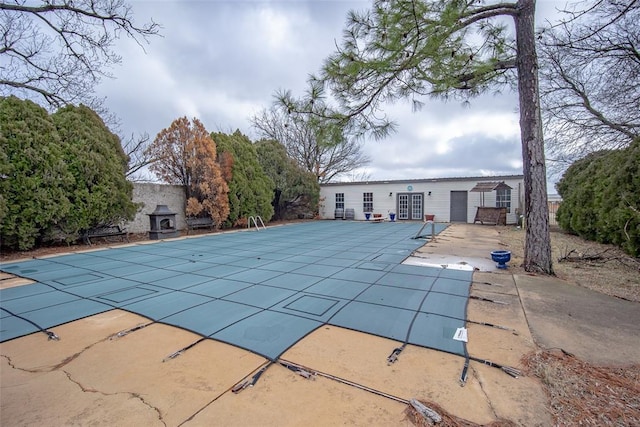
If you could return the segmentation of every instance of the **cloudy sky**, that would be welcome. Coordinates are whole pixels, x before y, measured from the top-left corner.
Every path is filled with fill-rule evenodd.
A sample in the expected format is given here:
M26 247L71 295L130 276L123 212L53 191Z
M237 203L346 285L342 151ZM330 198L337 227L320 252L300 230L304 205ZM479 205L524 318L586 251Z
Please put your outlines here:
M209 131L233 132L237 129L256 141L258 136L250 123L250 117L271 105L277 90L290 89L296 97L303 94L308 75L318 71L324 60L340 41L348 10L367 10L370 0L275 0L131 0L137 23L152 19L162 25L161 37L152 38L143 51L134 41L122 39L117 47L123 62L111 70L115 78L103 82L98 89L99 95L105 97L107 107L120 118L122 135L148 133L152 138L175 119L184 116L199 118ZM372 161L363 171L372 180L431 178L459 176L479 176L522 173L522 167L516 95L505 88L501 94L489 94L473 100L466 106L458 102L427 101L422 111L413 112L409 103L400 102L387 108L386 112L398 125L398 132L381 141L364 141L364 149ZM555 8L566 3L554 0L538 0L538 23L550 18Z

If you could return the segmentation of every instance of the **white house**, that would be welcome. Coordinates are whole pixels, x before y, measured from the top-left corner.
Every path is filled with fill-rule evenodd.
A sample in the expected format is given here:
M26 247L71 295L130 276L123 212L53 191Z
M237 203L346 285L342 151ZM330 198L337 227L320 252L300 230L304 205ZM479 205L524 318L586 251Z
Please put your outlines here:
M319 216L325 219L341 218L360 220L366 220L366 213L381 214L388 219L393 215L397 221L414 220L424 220L425 215L434 215L435 222L463 222L472 223L476 221L492 222L495 215L502 213L502 223L515 224L524 207L524 183L522 174L502 176L466 177L358 182L321 184Z

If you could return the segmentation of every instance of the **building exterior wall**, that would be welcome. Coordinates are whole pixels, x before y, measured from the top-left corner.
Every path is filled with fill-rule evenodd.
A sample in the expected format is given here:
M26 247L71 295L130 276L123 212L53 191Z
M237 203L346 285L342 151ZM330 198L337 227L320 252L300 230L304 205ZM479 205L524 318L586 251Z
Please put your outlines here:
M186 228L185 215L184 215L186 203L184 190L182 186L176 185L145 183L134 183L133 194L132 200L136 203L142 203L142 207L138 211L133 221L127 223L127 230L132 233L141 233L148 232L150 228L150 223L148 215L154 211L157 205L167 205L170 210L176 213L176 228L181 230Z
M523 192L523 176L519 175L504 176L430 179L342 183L331 183L321 185L320 204L319 209L320 217L324 219L334 219L336 193L344 193L344 209L354 209L355 220L364 220L363 196L364 192L373 193L373 213L378 213L386 217L391 213L398 213L398 194L423 194L424 208L424 214L435 215L435 222L450 222L451 191L467 191L467 223L473 223L478 205L482 207L482 197L484 193L484 206L491 207L496 207L496 192L468 192L479 182L493 181L498 182L503 181L512 188L511 193L511 208L507 213L507 224L517 223L518 213L522 212L524 199Z

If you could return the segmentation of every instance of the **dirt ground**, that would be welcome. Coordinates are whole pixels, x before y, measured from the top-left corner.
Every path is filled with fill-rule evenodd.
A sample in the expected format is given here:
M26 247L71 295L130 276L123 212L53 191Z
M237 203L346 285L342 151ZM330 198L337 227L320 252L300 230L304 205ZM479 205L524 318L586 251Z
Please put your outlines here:
M585 240L577 236L568 234L556 228L551 230L552 253L555 273L557 277L568 282L608 295L635 302L640 302L640 259L631 257L613 245L607 245ZM498 228L501 243L512 251L512 260L510 264L512 273L525 273L522 267L524 256L524 244L525 234L522 229L507 226Z

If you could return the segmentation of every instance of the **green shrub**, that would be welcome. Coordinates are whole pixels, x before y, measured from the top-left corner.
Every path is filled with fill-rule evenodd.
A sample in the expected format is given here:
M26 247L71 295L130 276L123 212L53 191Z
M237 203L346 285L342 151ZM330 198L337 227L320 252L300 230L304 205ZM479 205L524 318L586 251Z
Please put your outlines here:
M126 178L127 158L122 148L119 137L111 132L96 113L86 106L67 106L57 111L52 117L65 148L64 156L68 169L74 178L73 185L66 187L67 194L73 206L73 210L66 215L59 228L67 234L73 235L92 227L103 224L115 224L132 219L136 212L137 206L132 201L133 185Z
M31 101L24 101L12 96L0 99L0 217L2 221L0 230L1 246L24 251L53 240L74 241L82 230L104 223L114 223L134 218L137 206L131 201L133 185L126 180L127 159L121 147L119 138L108 130L98 115L86 106L68 106L51 115L45 110Z
M259 162L255 147L248 137L243 135L239 130L230 135L222 133L212 133L211 136L216 143L218 150L218 156L223 167L227 176L229 188L229 195L230 214L224 225L228 227L246 223L247 219L252 216L260 216L266 222L272 219L274 212L272 204L273 182L265 173Z
M563 229L589 240L618 245L629 254L637 257L640 253L640 140L636 140L627 149L603 151L591 154L571 165L557 185L557 190L564 200L557 212L558 223Z
M43 108L30 101L23 101L13 97L0 98L0 168L2 175L0 182L3 208L2 221L0 232L2 246L22 250L29 250L42 240L72 209L66 190L75 181L64 163L64 148L52 119Z
M289 157L284 146L275 140L260 140L255 145L259 161L264 171L271 179L274 184L272 191L272 205L275 207L275 219L292 219L297 218L299 214L317 214L320 188L315 175L299 167L295 160Z

